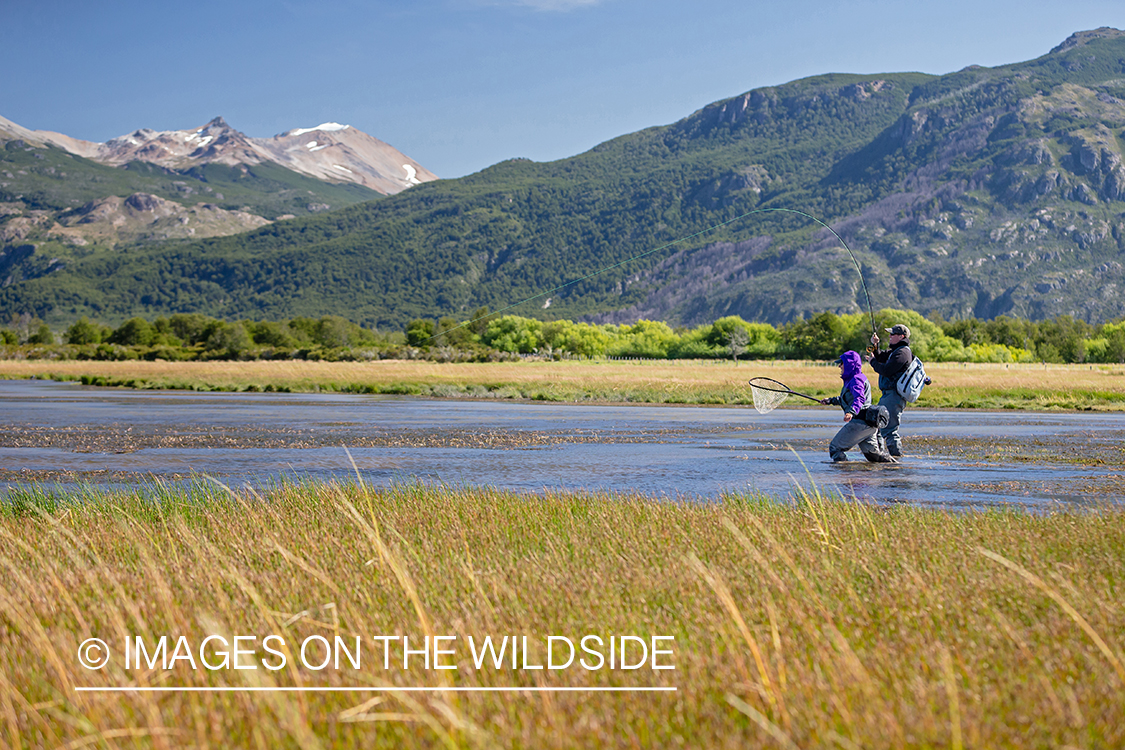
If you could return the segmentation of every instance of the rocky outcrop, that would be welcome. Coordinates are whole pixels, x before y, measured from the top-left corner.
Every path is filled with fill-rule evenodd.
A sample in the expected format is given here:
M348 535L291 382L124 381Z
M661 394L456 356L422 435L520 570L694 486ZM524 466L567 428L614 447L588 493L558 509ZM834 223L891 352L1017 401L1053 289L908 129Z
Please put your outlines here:
M202 238L228 235L250 230L271 223L261 217L246 212L225 210L213 204L201 203L189 207L145 193L137 193L124 198L114 196L88 203L79 208L61 215L47 234L48 238L79 245L95 242L110 246L170 239Z
M1076 32L1050 51L1050 54L1060 54L1084 45L1096 39L1111 38L1120 38L1125 37L1125 32L1111 27L1102 27L1098 29Z

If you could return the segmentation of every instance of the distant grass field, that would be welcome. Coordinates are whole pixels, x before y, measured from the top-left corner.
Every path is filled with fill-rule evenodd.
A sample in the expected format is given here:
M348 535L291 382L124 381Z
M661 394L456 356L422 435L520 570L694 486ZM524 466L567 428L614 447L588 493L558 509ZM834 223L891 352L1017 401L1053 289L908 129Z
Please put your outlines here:
M32 488L0 500L0 745L9 747L520 748L1104 748L1125 746L1125 519L1120 509L1039 515L1002 511L951 514L909 507L878 508L814 495L783 500L729 495L707 504L638 497L403 486L370 492L354 484L280 485L261 495L206 485L185 489L149 487L147 496L91 489L60 498ZM476 669L465 643L467 637L529 636L531 665L543 664L547 636L674 636L661 660L675 670ZM210 669L186 662L126 669L121 651L128 636L140 636L152 647L163 634L197 647L207 636L254 636L240 662L258 670ZM676 687L676 692L78 692L77 687L137 687ZM387 671L372 635L457 635L443 661L457 670L400 669L396 650ZM366 642L361 668L298 666L296 645L313 636L350 643L357 634ZM93 636L116 650L106 669L87 671L78 662L79 645ZM286 668L269 672L263 639L272 634L285 641ZM208 659L221 661L213 642Z
M129 362L0 360L0 378L43 378L80 381L96 385L200 390L319 391L421 395L431 397L529 399L556 401L692 404L752 404L748 380L757 375L773 377L800 391L819 397L837 394L841 385L836 370L821 363L777 361L744 362L671 360L621 361L535 361L444 364L424 361L326 362L288 361L229 362ZM1093 410L1125 411L1125 365L1045 365L932 363L926 369L936 383L925 390L916 407L947 408ZM786 405L804 405L803 400L791 398ZM878 381L867 368L874 385Z

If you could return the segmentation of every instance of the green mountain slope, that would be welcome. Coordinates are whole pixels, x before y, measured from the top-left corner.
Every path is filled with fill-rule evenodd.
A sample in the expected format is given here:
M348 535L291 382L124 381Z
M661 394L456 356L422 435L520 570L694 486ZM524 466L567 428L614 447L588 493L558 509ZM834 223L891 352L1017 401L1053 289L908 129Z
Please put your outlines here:
M265 163L251 166L232 166L210 164L181 173L144 162L132 162L121 168L107 166L53 147L35 148L14 139L0 144L0 203L22 203L27 209L55 211L73 210L90 201L112 195L124 197L140 191L188 205L201 201L215 203L227 209L245 208L270 220L284 214L308 214L309 203L324 203L336 208L377 197L374 191L351 184L332 184L301 175L274 164Z
M35 147L15 138L0 142L0 283L8 285L67 267L100 252L163 239L232 234L256 228L278 218L309 215L379 197L378 193L359 185L326 183L269 163L247 166L207 165L180 172L141 162L132 162L120 168L104 165L51 146ZM160 204L168 221L154 225L153 205ZM122 210L122 199L139 196L130 202L139 210Z
M971 68L941 77L921 74L826 75L753 91L709 106L679 122L623 136L572 158L543 164L514 159L461 179L428 183L386 198L229 237L148 247L125 253L100 250L0 291L0 315L28 312L61 323L85 314L107 320L193 310L225 318L339 314L369 325L399 327L412 317L466 316L483 304L494 310L542 294L514 311L526 315L626 321L646 317L691 324L731 314L776 323L822 311L855 312L868 306L854 267L839 243L816 224L793 214L748 212L766 207L801 210L832 224L860 259L874 307L899 307L946 315L1111 318L1125 314L1123 256L1125 242L1125 170L1121 161L1125 106L1125 35L1112 29L1079 34L1040 59L996 68Z

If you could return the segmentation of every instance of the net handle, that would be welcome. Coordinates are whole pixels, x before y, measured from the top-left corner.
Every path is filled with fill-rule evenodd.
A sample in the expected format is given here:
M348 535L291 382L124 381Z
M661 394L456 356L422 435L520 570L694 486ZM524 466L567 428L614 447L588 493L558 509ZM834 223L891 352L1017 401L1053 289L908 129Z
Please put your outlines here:
M757 377L751 379L748 384L752 387L772 392L785 393L802 397L815 402L820 403L821 399L815 397L807 394L795 391L784 384L771 378L765 377ZM764 385L758 381L762 381L772 385Z

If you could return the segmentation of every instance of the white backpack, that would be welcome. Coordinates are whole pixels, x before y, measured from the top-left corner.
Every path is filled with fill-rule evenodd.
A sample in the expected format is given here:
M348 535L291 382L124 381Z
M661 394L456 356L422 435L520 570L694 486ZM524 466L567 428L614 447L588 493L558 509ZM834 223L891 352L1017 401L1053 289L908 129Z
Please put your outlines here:
M896 383L896 390L907 402L916 402L926 383L927 378L922 361L917 356L912 361L899 377Z

